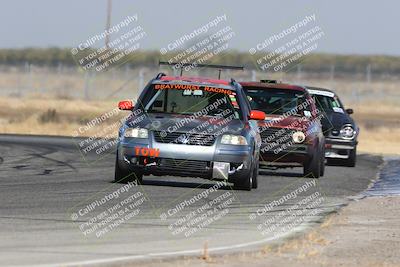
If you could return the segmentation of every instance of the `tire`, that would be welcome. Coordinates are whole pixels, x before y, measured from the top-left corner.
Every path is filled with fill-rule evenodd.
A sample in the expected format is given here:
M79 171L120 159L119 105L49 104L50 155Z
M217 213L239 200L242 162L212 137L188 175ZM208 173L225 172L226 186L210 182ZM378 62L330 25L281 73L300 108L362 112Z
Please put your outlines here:
M321 160L320 173L320 177L323 177L324 176L325 168L325 159L323 159Z
M320 177L323 177L324 176L325 168L325 150L324 148L321 156L321 160L320 173Z
M242 190L251 191L251 190L253 187L253 179L255 166L253 164L252 167L247 174L243 175L243 176L238 178L234 183L234 189L237 190Z
M117 155L115 165L115 169L114 182L117 183L125 183L130 182L137 181L138 184L141 184L143 179L143 176L141 172L132 170L133 171L125 171L120 168L118 161L118 157Z
M320 177L321 169L321 154L319 153L317 153L313 155L312 159L303 164L303 175L306 177L314 178L318 178Z
M255 167L253 171L252 186L253 189L257 189L258 187L258 179L259 165L259 161L258 159Z
M352 151L351 149L349 153L349 157L346 161L346 164L344 164L348 167L355 167L356 165L356 160L357 156L356 149L355 147Z

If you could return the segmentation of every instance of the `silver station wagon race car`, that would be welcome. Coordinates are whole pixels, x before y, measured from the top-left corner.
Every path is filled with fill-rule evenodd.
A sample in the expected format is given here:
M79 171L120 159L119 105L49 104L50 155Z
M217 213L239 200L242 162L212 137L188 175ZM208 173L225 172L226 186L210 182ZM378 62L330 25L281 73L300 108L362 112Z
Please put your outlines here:
M120 109L132 111L120 129L115 168L115 182L134 180L141 182L143 175L152 175L163 176L168 175L198 177L229 182L233 183L235 188L239 189L250 190L257 187L257 179L259 163L259 151L261 140L257 127L257 120L265 120L265 113L260 111L252 110L241 86L233 80L229 81L213 79L186 77L181 76L173 77L160 73L144 88L135 105L130 101L121 101L119 105Z

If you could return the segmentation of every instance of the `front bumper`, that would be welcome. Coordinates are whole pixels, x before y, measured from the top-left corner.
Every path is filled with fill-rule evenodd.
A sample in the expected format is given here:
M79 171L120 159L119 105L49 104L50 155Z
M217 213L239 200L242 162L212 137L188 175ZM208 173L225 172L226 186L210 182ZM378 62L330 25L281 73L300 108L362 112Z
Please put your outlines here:
M327 137L325 140L325 158L338 159L348 159L351 151L352 150L356 149L356 147L358 143L356 139L350 140L341 139L337 138L331 138Z
M312 145L302 144L293 144L286 148L276 150L267 149L266 145L262 145L260 151L260 162L268 162L268 165L274 166L276 165L281 167L282 163L296 163L301 164L307 161L312 155Z
M217 145L217 141L211 146L190 145L169 143L160 143L155 141L154 138L142 139L127 138L122 140L119 144L118 149L119 166L124 169L134 169L142 171L146 175L163 175L182 176L199 177L209 179L226 180L230 180L249 172L251 167L253 151L250 146ZM159 151L156 157L137 155L137 149L140 147Z

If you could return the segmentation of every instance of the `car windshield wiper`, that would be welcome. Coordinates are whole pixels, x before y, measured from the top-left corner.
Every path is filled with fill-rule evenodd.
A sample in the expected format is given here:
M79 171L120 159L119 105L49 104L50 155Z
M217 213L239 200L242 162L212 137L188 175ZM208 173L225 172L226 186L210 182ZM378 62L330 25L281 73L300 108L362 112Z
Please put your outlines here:
M172 115L180 115L184 113L171 112L157 111L145 111L145 112L150 114L151 113L165 114ZM189 114L192 115L192 113Z

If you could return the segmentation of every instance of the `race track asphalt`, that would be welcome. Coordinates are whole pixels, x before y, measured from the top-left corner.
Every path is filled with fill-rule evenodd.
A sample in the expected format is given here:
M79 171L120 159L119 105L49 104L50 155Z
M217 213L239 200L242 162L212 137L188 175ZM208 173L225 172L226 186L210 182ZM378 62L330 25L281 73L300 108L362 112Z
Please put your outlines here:
M353 168L327 166L325 176L316 180L302 177L301 169L265 170L260 171L259 188L250 192L231 190L230 186L225 186L213 191L214 182L202 179L171 177L145 177L143 185L132 185L113 183L115 155L111 152L98 155L94 153L83 156L76 145L77 139L61 137L10 135L0 135L0 266L35 265L70 265L111 263L116 260L120 262L186 255L199 255L206 243L210 253L230 252L257 248L268 242L280 242L286 237L303 232L321 222L327 214L334 212L367 188L376 177L382 160L379 156L359 155L357 166ZM270 209L268 204L284 199L283 203ZM303 206L312 195L316 205ZM293 214L297 215L282 224L282 219ZM180 209L181 202L186 207ZM269 229L273 224L277 227Z

